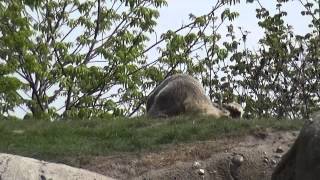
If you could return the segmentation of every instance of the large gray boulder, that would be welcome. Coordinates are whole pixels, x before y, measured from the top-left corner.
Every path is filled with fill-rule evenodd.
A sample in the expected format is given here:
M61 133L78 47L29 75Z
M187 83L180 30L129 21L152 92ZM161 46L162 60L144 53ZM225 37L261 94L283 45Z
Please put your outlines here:
M301 131L297 139L291 148L283 157L277 166L272 175L272 180L320 180L320 118L316 116L312 121L308 121L304 126Z
M14 155L0 153L0 180L111 180L113 179L96 173L81 169L72 167L66 165L41 161L35 159Z

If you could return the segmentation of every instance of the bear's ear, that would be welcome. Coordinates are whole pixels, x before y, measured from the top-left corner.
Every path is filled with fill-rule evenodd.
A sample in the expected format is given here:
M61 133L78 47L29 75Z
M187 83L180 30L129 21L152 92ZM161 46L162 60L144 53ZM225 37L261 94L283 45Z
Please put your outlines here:
M223 103L223 108L224 108L230 112L230 117L235 118L241 118L244 112L243 109L240 104L233 102L232 103L224 104Z

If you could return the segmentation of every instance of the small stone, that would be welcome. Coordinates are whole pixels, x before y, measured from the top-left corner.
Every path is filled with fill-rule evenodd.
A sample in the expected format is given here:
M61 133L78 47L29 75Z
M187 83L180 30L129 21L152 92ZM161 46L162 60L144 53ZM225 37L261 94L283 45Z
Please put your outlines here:
M276 165L277 163L277 161L273 159L272 158L271 163L272 165Z
M243 163L244 159L244 157L242 155L238 154L234 156L233 155L232 161L235 165L239 166Z
M201 164L199 163L201 162L195 161L192 166L192 167L197 169L200 168Z
M205 170L203 169L199 169L198 172L199 175L202 176L205 174Z
M40 179L42 180L46 180L47 179L44 175L40 175Z
M269 163L269 159L266 157L265 156L263 162L265 163Z
M267 155L267 152L264 151L263 154L266 155Z
M282 158L282 155L276 154L274 157L278 159Z
M284 151L282 147L280 146L276 149L276 153L283 153Z

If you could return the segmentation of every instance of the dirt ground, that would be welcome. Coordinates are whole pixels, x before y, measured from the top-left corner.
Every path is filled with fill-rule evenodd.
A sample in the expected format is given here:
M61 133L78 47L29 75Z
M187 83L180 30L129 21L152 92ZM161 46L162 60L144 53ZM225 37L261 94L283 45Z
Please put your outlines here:
M73 165L118 179L164 179L168 180L202 179L225 180L265 180L270 179L272 171L282 156L292 144L298 135L298 131L283 132L268 130L256 132L244 137L229 138L186 144L172 145L164 147L157 151L151 152L144 152L132 154L127 153L122 155L90 157L82 157L77 159L73 159Z

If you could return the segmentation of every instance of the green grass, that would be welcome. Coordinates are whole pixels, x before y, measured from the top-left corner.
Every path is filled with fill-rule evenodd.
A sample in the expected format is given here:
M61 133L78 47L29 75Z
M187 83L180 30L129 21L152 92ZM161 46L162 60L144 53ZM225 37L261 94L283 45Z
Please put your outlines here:
M182 116L170 119L147 119L144 117L130 119L124 118L118 118L103 120L82 121L70 120L49 123L49 122L33 120L34 121L21 121L17 120L11 121L0 121L0 152L15 154L46 159L53 159L57 157L103 155L109 155L124 152L135 152L153 150L157 150L161 145L170 144L185 143L202 140L208 140L223 137L238 137L254 131L269 128L277 130L299 130L304 122L296 120L259 119L253 120L238 120L222 119L214 120L207 117L184 117Z

